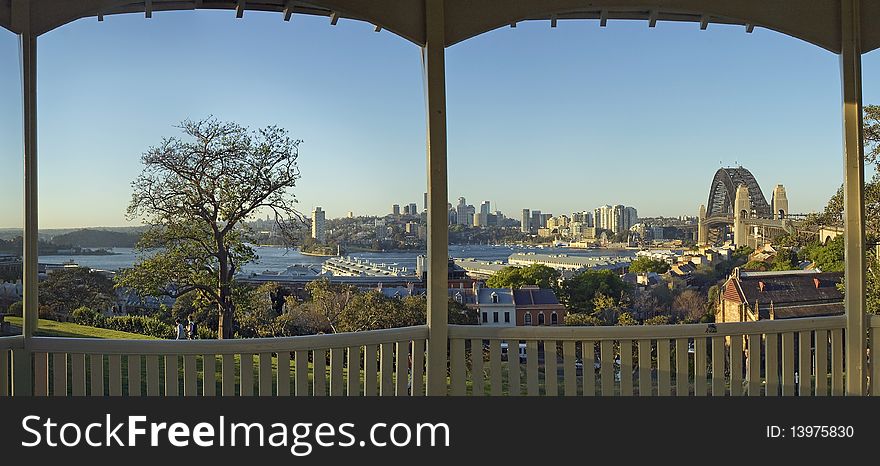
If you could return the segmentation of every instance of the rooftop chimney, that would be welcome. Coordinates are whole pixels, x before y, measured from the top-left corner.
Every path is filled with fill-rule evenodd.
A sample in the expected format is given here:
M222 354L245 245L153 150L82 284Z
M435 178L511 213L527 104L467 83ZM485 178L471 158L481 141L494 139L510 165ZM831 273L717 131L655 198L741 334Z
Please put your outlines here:
M819 278L814 277L813 280L816 290L820 288L820 282Z

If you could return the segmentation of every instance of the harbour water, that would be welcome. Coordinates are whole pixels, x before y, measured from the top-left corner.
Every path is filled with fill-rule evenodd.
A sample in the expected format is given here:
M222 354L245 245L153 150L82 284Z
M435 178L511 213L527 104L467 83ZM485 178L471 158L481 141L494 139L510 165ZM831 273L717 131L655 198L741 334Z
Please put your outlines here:
M587 249L579 249L556 247L495 246L491 245L449 245L450 258L470 258L487 261L506 261L510 255L516 252L532 252L546 254L566 254L570 256L604 257L609 256L635 257L635 250ZM244 266L242 271L246 273L258 273L266 271L280 272L292 265L321 265L328 257L302 255L298 250L279 247L256 247L257 260ZM57 255L39 256L40 264L60 264L71 261L82 266L98 269L115 271L133 265L137 259L135 251L130 248L114 248L111 255ZM426 251L352 252L347 256L395 267L405 267L410 271L414 271L416 266L416 257Z

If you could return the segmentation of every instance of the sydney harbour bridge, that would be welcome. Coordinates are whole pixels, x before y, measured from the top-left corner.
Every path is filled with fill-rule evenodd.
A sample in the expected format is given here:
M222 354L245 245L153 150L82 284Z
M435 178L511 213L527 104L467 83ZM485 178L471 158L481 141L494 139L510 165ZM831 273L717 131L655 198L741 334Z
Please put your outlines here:
M755 178L749 170L740 166L733 168L729 167L720 169L716 172L711 185L707 204L700 207L698 230L698 244L714 244L723 242L731 237L734 244L755 247L761 246L765 242L784 234L795 234L803 223L803 215L790 213L785 188L780 184L776 185L768 202Z

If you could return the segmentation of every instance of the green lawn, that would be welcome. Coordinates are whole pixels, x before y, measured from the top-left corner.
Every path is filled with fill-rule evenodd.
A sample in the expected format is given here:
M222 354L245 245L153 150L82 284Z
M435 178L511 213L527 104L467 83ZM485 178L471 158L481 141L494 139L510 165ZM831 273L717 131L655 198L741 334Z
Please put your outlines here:
M44 319L39 319L36 335L41 336L82 338L121 339L156 339L153 337L144 335L87 326L72 323L55 321ZM9 316L4 319L14 326L18 327L18 334L22 325L22 317Z

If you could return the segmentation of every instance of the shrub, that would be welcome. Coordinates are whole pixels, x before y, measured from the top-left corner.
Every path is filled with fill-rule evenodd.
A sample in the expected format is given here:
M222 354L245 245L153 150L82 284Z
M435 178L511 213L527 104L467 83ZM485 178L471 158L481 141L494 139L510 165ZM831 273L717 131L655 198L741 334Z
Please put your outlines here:
M595 317L585 313L570 313L565 315L564 321L564 325L569 326L601 326L602 324L601 320Z
M22 301L19 301L12 303L8 308L7 312L12 315L17 316L22 316L23 310L23 305Z
M119 316L104 319L104 328L126 332L152 336L158 338L169 339L174 338L176 333L173 327L165 323L154 317L148 316Z
M105 319L103 315L97 311L85 306L82 306L72 311L71 316L73 322L77 324L99 327L102 327Z

